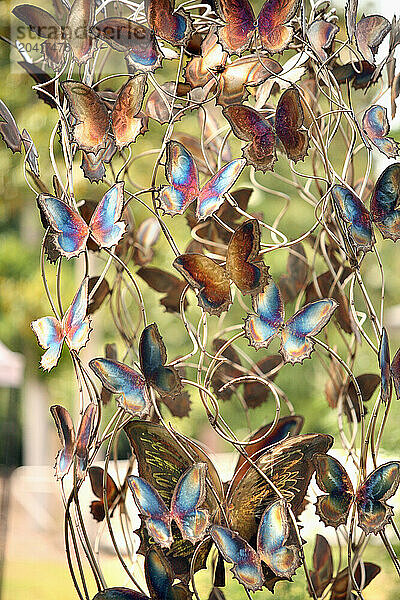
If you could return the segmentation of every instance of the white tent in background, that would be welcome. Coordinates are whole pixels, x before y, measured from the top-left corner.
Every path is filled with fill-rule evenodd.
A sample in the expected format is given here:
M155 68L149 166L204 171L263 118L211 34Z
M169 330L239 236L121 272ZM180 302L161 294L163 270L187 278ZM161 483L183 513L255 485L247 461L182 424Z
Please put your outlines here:
M22 354L9 350L0 340L0 387L7 388L22 388L24 372L24 366L25 362Z

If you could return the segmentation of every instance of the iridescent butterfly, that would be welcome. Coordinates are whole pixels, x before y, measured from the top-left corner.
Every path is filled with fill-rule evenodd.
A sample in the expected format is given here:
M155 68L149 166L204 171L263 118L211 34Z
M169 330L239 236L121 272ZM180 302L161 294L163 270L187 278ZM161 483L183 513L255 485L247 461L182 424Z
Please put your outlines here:
M186 45L193 32L193 26L190 17L186 11L181 8L174 10L174 0L145 0L145 10L148 24L153 31L160 37L173 45L182 46Z
M309 144L308 132L300 130L304 123L304 114L300 99L299 91L295 88L288 88L281 96L276 107L275 120L275 130L278 137L282 143L289 159L295 161L303 160L306 155Z
M45 60L56 72L61 69L66 59L67 41L68 39L68 46L72 51L74 59L80 65L86 63L92 56L94 50L92 37L89 32L89 28L93 24L95 11L92 0L75 0L70 8L65 26L63 28L52 15L42 8L26 4L15 7L12 12L15 16L21 20L35 33L46 40L42 45L42 53Z
M44 214L50 227L50 237L57 251L63 256L70 258L75 257L85 250L87 241L90 235L100 248L109 248L117 244L125 231L126 223L120 220L123 209L123 198L124 182L119 182L109 189L98 204L92 216L88 225L77 211L63 201L47 194L39 194L38 203Z
M91 502L90 507L90 511L94 519L99 522L103 521L105 517L105 510L103 494L104 468L93 466L88 470L92 491L98 499ZM106 491L107 505L110 512L110 516L111 518L117 505L116 501L121 495L121 493L112 477L107 472L106 485Z
M280 352L286 362L295 363L301 363L305 358L309 358L314 348L315 342L309 337L317 335L328 322L337 306L337 302L333 298L324 299L305 305L284 323L284 306L279 289L272 280L262 292L253 298L252 305L256 315L250 315L246 317L244 330L245 334L251 345L257 349L268 346L275 336L279 335L281 339Z
M380 44L389 32L391 28L390 22L385 17L378 15L371 15L369 16L363 16L357 24L355 30L355 38L358 49L365 60L372 64L374 63L374 58L377 53Z
M400 152L400 145L394 140L387 136L390 130L386 108L378 105L373 105L365 111L362 122L362 127L364 132L370 140L378 149L381 152L389 158L396 158Z
M255 32L259 35L262 48L271 54L283 51L291 40L294 30L286 25L296 14L299 6L299 0L266 0L257 18L255 16L252 8L248 0L241 0L234 2L227 0L217 0L217 8L226 24L218 32L220 41L224 49L231 54L240 54L250 48Z
M75 432L72 420L70 414L64 407L57 405L50 406L50 410L56 425L60 441L63 447L57 454L55 467L57 479L62 479L69 471L76 456L76 475L79 480L85 478L89 455L89 448L93 438L98 411L97 407L94 403L90 403L86 408L81 419L77 434Z
M182 387L179 375L174 367L165 366L167 355L165 346L156 324L154 323L143 329L139 344L139 353L142 376L127 365L111 359L100 358L92 359L89 365L109 391L121 395L120 406L133 415L139 416L147 412L150 404L146 387L146 383L150 385L161 395L174 395L180 392Z
M99 22L91 28L91 32L97 37L108 44L113 49L124 53L126 62L130 70L146 72L153 72L161 66L163 55L157 43L154 33L149 29L143 25L123 17L110 17Z
M167 143L166 154L166 163L165 170L167 179L170 185L161 187L158 200L162 211L170 215L183 214L187 207L197 198L197 206L196 215L198 220L203 221L214 213L224 203L224 195L231 189L246 164L244 159L237 159L230 162L223 167L200 189L199 184L198 169L190 152L181 144L175 141L171 141Z
M105 148L111 131L113 138L118 149L122 149L136 140L137 136L144 133L147 129L146 120L140 112L147 87L145 74L140 73L128 79L117 95L113 108L109 117L107 107L101 96L90 87L78 81L66 80L61 85L69 104L70 110L75 122L72 126L72 140L77 144L78 148L86 152L95 153Z
M384 238L396 241L400 238L400 214L397 208L400 197L400 163L395 163L386 168L381 174L377 181L370 200L370 212L351 189L336 184L330 192L340 215L346 225L350 248L356 253L359 251L366 252L372 249L375 241L372 225L374 223Z
M88 340L90 331L90 319L87 315L88 281L86 277L81 284L70 306L65 312L61 322L55 316L46 316L32 322L31 326L37 338L39 345L46 350L41 359L40 364L45 371L49 371L56 366L59 360L63 344L65 340L70 350L78 353L86 344Z
M171 502L170 511L155 488L146 480L137 476L130 476L127 480L140 514L144 518L147 529L150 535L159 546L169 548L173 541L171 522L175 521L179 528L183 539L195 543L199 541L205 536L209 521L209 514L207 510L200 508L205 501L206 493L206 483L207 465L203 463L196 463L182 474L175 487Z
M317 496L316 512L325 525L336 528L346 524L351 506L355 503L358 515L358 525L367 535L372 533L376 534L383 530L394 514L392 507L385 502L395 494L400 484L400 461L390 461L380 466L371 473L367 477L357 489L355 493L350 479L344 468L338 460L328 455L317 455L314 459L316 471L316 480L318 487L327 495Z
M174 260L173 265L185 278L194 289L198 291L198 305L208 313L218 315L227 309L232 302L230 288L230 279L234 282L243 294L255 294L262 289L268 280L268 269L259 257L260 245L260 232L257 220L248 220L239 226L234 232L228 245L225 268L203 254L190 253L181 255Z
M331 49L335 36L339 32L339 28L336 24L322 20L316 20L311 23L307 29L307 37L314 51L319 59L324 63L328 60L329 57L327 53Z
M232 570L233 576L249 590L254 591L261 589L264 583L264 577L261 565L262 561L279 577L290 579L301 564L299 547L294 538L287 511L287 505L285 500L278 500L267 507L261 518L257 534L257 552L239 534L224 527L215 525L210 528L210 535L226 562L234 563Z

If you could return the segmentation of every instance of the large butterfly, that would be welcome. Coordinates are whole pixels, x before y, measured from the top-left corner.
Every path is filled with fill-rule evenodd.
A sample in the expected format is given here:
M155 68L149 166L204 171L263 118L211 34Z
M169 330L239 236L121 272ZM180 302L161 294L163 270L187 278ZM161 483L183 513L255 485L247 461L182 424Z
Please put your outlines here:
M129 69L145 72L153 72L161 66L163 55L158 45L153 31L144 26L124 17L109 17L97 23L91 28L91 32L97 37L108 44L113 49L124 53L126 62Z
M236 533L225 527L213 525L210 530L211 537L225 560L235 564L231 570L235 578L249 590L254 591L262 589L264 582L264 575L262 569L262 560L278 577L290 579L301 564L299 548L294 541L287 512L286 500L278 500L267 507L261 517L257 535L257 553L250 544Z
M397 241L400 237L400 214L397 208L400 197L400 163L395 163L386 168L381 174L377 181L370 200L370 212L351 189L336 184L332 189L331 194L340 216L345 224L350 247L354 249L354 252L361 251L365 252L372 250L375 240L372 226L374 222L384 239L388 238Z
M337 528L340 524L345 526L351 506L355 503L358 515L358 525L367 535L372 533L376 534L383 530L394 514L392 507L385 502L395 494L400 484L400 461L390 461L380 466L367 476L355 492L350 479L346 471L339 461L330 455L318 455L314 458L317 485L327 495L317 496L316 511L325 525Z
M208 313L218 315L227 309L232 302L230 288L230 279L234 282L243 294L255 294L262 289L268 280L268 269L259 258L260 244L260 232L257 220L249 220L238 226L234 232L228 245L225 268L203 254L190 253L181 255L174 260L173 265L185 278L194 289L198 291L198 305Z
M140 416L148 411L149 405L149 399L146 387L146 383L150 385L161 395L174 395L180 392L182 387L178 373L174 367L165 366L167 355L165 346L156 324L153 323L144 328L139 341L139 353L142 376L129 366L112 359L101 358L91 359L89 365L109 391L122 395L121 407L136 416Z
M166 177L170 185L161 187L159 198L160 207L163 212L170 215L183 214L187 207L197 198L197 206L196 215L198 220L203 221L214 213L224 203L224 196L231 188L239 176L245 165L245 161L241 159L235 159L224 166L200 189L199 184L198 169L190 152L181 144L175 141L169 141L166 148L166 163L165 167Z
M44 59L56 72L62 68L66 58L67 43L73 54L74 60L80 65L86 63L93 55L93 39L88 31L94 20L95 8L92 0L75 0L70 8L65 26L63 28L54 17L44 9L27 4L15 7L12 12L15 16L21 20L35 33L46 40L42 45L42 52Z
M387 137L390 130L386 108L378 105L373 105L365 111L362 122L362 127L364 132L370 140L378 149L381 152L389 158L396 158L400 152L400 144L391 138Z
M98 412L97 405L90 403L86 408L81 418L78 430L76 435L71 417L67 409L59 405L54 405L49 408L55 422L60 441L63 447L58 453L56 459L55 467L57 479L62 479L69 471L76 456L76 475L78 479L83 479L86 473L89 455L89 448L92 441Z
M137 136L144 133L147 129L147 122L145 116L140 112L147 87L145 74L140 73L128 79L116 97L114 105L109 116L107 106L101 96L90 87L78 81L66 80L61 85L69 104L70 110L75 122L72 126L72 140L77 144L78 148L86 152L95 154L106 147L107 141L111 133L116 145L120 150L136 140Z
M98 204L92 216L88 225L77 211L61 200L46 194L39 194L38 203L44 214L50 227L50 238L58 252L63 256L70 258L77 256L85 250L87 241L90 235L100 248L109 248L117 244L123 235L126 226L125 222L120 220L123 209L123 198L124 182L119 182L109 189Z
M244 329L245 334L251 345L258 349L262 347L267 347L275 336L279 335L281 339L280 352L286 362L295 363L301 363L304 359L309 358L314 348L314 342L309 336L317 335L328 322L337 306L337 302L333 298L324 299L305 305L285 322L284 306L279 289L274 282L270 281L263 292L252 298L252 305L256 314L246 317Z
M79 352L86 344L88 340L90 331L90 319L87 315L88 281L86 277L81 284L70 306L66 311L61 322L54 316L46 316L32 322L31 326L37 338L39 345L46 350L41 359L40 364L45 371L49 371L56 366L59 360L63 344L65 340L71 351Z
M190 541L194 544L204 538L209 522L209 515L207 510L201 509L206 497L206 485L207 465L203 463L196 463L184 472L176 484L171 501L171 506L169 510L157 490L143 478L131 475L128 479L128 484L131 490L140 514L144 519L149 534L158 545L169 549L173 541L171 522L175 521L182 535L182 539Z
M174 10L174 0L145 0L145 8L147 21L151 29L160 37L175 46L185 46L193 32L193 26L190 17L186 11L181 8Z
M286 25L296 14L299 6L299 0L266 0L256 20L252 7L248 0L217 0L217 8L226 24L218 30L219 39L224 49L231 54L240 54L249 48L253 40L254 32L258 33L263 49L270 53L281 52L285 49L291 40L294 30Z

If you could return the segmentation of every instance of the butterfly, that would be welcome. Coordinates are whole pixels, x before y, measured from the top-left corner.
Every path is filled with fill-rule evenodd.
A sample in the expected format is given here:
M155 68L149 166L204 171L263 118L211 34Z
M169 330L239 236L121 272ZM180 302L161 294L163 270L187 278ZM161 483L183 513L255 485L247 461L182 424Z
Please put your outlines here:
M180 313L180 301L181 295L187 284L172 274L157 267L149 267L141 267L136 273L154 290L161 293L166 294L160 301L160 304L165 307L166 311ZM188 305L186 297L183 304L183 308L186 309Z
M373 79L375 71L375 67L366 61L361 61L354 63L350 62L343 65L336 64L332 69L332 72L338 83L341 85L348 82L355 89L364 89L378 82Z
M378 178L370 200L370 212L351 189L338 185L333 186L331 192L333 200L341 218L346 223L346 231L350 247L354 253L358 251L366 252L371 250L376 240L371 226L374 222L384 239L389 238L396 242L400 235L400 216L397 207L400 196L400 163L394 163L385 169Z
M205 491L206 483L207 467L206 463L196 463L184 472L176 484L171 501L170 511L155 488L144 479L133 475L128 478L128 484L131 490L140 514L144 519L149 535L162 547L170 548L173 541L171 526L172 519L176 523L182 535L182 539L190 541L194 544L204 538L209 522L209 511L199 508L203 505L206 496Z
M92 57L94 49L92 37L88 31L94 20L95 8L91 0L75 0L69 10L65 26L63 28L52 15L42 8L26 4L15 7L11 12L21 20L36 34L47 39L42 45L43 59L56 71L60 71L65 62L67 47L71 49L75 61L80 65L84 64Z
M322 20L316 20L311 23L307 29L307 37L313 49L320 61L324 63L329 59L327 52L331 49L335 36L340 30L336 24Z
M357 24L355 30L355 38L357 47L363 58L371 64L374 64L374 58L377 53L380 44L389 32L391 28L390 22L385 17L378 15L372 15L370 16L363 16Z
M381 399L386 405L390 400L392 392L392 382L391 375L394 370L393 365L390 365L390 355L389 342L387 333L386 328L383 328L382 331L378 357L380 370L381 374Z
M120 220L123 209L123 202L124 182L119 182L109 189L98 204L92 216L88 225L77 211L71 207L67 203L52 196L41 193L38 198L38 203L44 214L50 227L50 238L56 249L61 255L70 258L75 257L85 250L87 241L90 235L100 248L109 248L117 244L121 238L126 228L125 222Z
M103 521L105 517L105 509L103 497L103 489L104 471L101 467L95 466L91 466L88 470L92 491L98 499L91 502L90 507L90 511L94 519L99 522ZM106 486L107 505L109 510L112 509L110 516L111 517L117 505L113 506L116 501L121 495L121 490L119 490L115 482L109 473L107 473Z
M76 475L78 480L84 479L87 467L89 454L89 448L93 439L98 412L97 405L90 403L86 408L82 416L78 430L76 435L70 414L65 408L59 405L54 405L49 408L55 422L60 441L63 447L57 454L55 467L57 480L61 479L68 473L76 456Z
M348 600L349 583L352 591L351 596L351 600L355 600L359 595L360 590L364 590L379 573L380 573L381 569L378 565L368 562L362 562L357 564L353 577L350 576L348 567L346 567L338 573L332 584L330 600ZM355 584L358 586L356 590ZM355 585L353 582L354 577Z
M83 151L95 154L106 147L107 139L111 132L116 145L119 150L134 142L139 134L143 134L147 129L147 123L140 112L145 94L147 89L146 74L139 73L129 78L117 95L110 117L105 103L99 94L90 87L78 81L68 80L60 83L69 104L70 112L74 119L72 127L72 139L78 146Z
M21 133L15 120L11 112L2 100L0 100L0 134L7 146L13 153L20 152L24 144L26 158L25 158L32 172L39 178L38 155L36 148L30 135L25 128Z
M362 121L362 125L363 131L374 145L384 154L389 158L396 158L400 152L400 145L396 141L389 137L386 137L390 130L386 108L378 105L373 105L365 111Z
M170 185L161 187L158 200L162 211L170 215L183 214L188 206L197 198L197 206L196 215L198 220L203 221L214 213L223 203L225 194L229 191L239 176L245 165L245 160L237 159L230 162L223 167L200 189L199 184L198 170L192 155L183 145L176 141L169 141L166 148L166 162L165 169L166 177Z
M57 105L53 99L55 94L55 88L54 79L47 73L43 70L35 63L30 63L26 61L18 61L18 63L30 76L36 84L40 84L40 88L35 89L37 96L45 103L52 108L57 108Z
M63 344L65 340L70 350L78 353L87 343L91 329L90 326L90 318L86 316L87 312L88 284L88 280L86 277L82 282L71 304L62 318L61 323L55 316L46 316L32 322L31 326L37 338L39 345L46 350L42 357L40 362L41 366L45 371L49 371L56 366L59 360Z
M182 387L178 373L174 367L164 366L167 358L166 349L156 324L154 323L144 328L139 341L139 349L140 365L143 375L139 374L129 366L112 359L100 358L93 359L88 363L91 368L100 379L103 385L111 392L123 395L119 405L136 417L148 412L150 402L146 387L146 383L150 385L161 395L174 395L180 392Z
M283 92L277 104L275 116L275 130L278 137L282 143L288 158L296 162L303 159L306 155L309 144L308 132L300 130L304 123L304 114L300 99L299 91L295 88L289 88Z
M317 496L316 512L325 525L336 528L346 524L351 505L355 503L358 514L358 525L367 535L372 533L376 534L382 531L393 515L392 507L386 504L386 500L395 494L400 484L400 461L390 461L380 466L371 473L367 477L357 489L355 493L350 479L344 468L338 460L328 455L316 455L314 459L316 474L316 482L318 486L327 495Z
M92 34L105 42L113 49L124 53L126 62L130 71L153 72L162 65L163 55L159 47L153 31L144 26L124 17L110 17L96 23L91 29Z
M325 537L317 533L313 555L313 570L310 572L310 576L317 598L321 597L326 588L333 579L333 561L331 549L329 544Z
M190 17L186 11L181 8L174 10L173 0L145 0L145 9L147 21L151 29L161 38L175 46L185 46L193 33L193 26Z
M258 32L262 48L271 54L283 51L291 40L294 30L286 25L296 14L299 6L299 0L266 0L257 18L255 16L249 0L216 0L217 9L226 24L218 30L219 39L224 49L230 54L240 54L249 48L252 42L254 33Z
M231 570L235 578L249 590L254 591L262 589L264 582L264 577L261 564L262 560L279 577L290 579L301 564L300 554L298 546L294 543L288 542L291 534L286 502L285 500L278 500L267 507L261 517L257 535L257 553L247 541L242 538L235 532L225 527L213 525L210 530L211 537L225 560L235 564Z
M250 315L246 317L244 329L245 334L251 345L257 349L268 346L275 336L279 335L281 339L280 351L285 362L296 363L302 363L305 358L309 358L314 348L314 342L309 336L317 335L328 322L337 306L337 302L331 298L316 301L304 306L284 323L284 306L279 289L274 282L270 281L263 292L252 298L252 305L256 315Z
M230 289L230 278L234 282L243 294L254 294L264 287L269 278L268 269L259 258L260 244L260 232L257 220L251 219L238 226L232 236L228 245L225 268L218 264L210 258L202 254L191 253L180 255L174 260L173 265L185 278L194 289L198 291L198 304L202 309L211 314L219 315L228 308L232 301Z

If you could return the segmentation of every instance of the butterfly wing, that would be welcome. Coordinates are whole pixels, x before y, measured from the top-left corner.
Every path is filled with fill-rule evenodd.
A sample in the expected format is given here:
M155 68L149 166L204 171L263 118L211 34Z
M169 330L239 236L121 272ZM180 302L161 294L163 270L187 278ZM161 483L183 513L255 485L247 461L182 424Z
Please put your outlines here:
M226 24L218 30L218 36L224 50L231 54L241 54L250 47L255 27L255 18L253 10L248 0L217 0L216 4L218 12Z
M349 589L353 589L355 593L353 579L349 577L349 568L347 567L338 573L333 582L331 589L331 593L330 600L346 600ZM380 567L372 563L362 561L357 566L354 573L354 579L358 587L359 592L362 584L362 589L363 591L381 571Z
M81 150L94 153L105 147L106 139L109 129L110 122L107 110L105 105L98 94L90 87L78 81L67 80L61 83L62 88L69 105L70 112L74 120L72 127L72 138Z
M317 455L314 460L316 471L316 482L319 488L326 493L326 495L317 497L316 508L316 512L325 525L336 528L340 525L345 525L353 499L353 487L350 479L344 468L338 460L331 456L327 455Z
M394 513L391 506L387 505L385 501L396 493L400 483L400 462L396 461L392 461L384 464L379 467L372 472L358 489L356 495L356 501L358 513L358 524L367 535L371 533L376 534L383 530L386 525L390 520Z
M273 281L271 280L264 290L252 299L252 304L254 311L258 314L247 316L245 320L245 334L251 345L257 349L263 347L267 347L276 334L277 335L284 321L284 308L283 303L279 289Z
M244 222L243 224L239 225L232 236L228 246L226 262L226 271L228 275L234 282L243 294L249 293L254 294L258 293L266 284L268 280L268 269L259 258L260 246L260 228L257 220L253 219Z
M94 50L93 36L89 31L94 22L95 10L92 0L74 0L68 15L65 29L68 35L68 44L78 65L83 65L92 57Z
M185 78L192 88L198 87L202 87L208 83L212 76L209 71L219 66L225 64L227 55L222 49L221 45L218 43L218 39L215 27L210 27L209 33L203 41L201 45L201 56L194 56L187 64L185 68Z
M170 0L145 0L145 8L147 21L151 29L160 37L175 46L185 46L193 32L193 26L190 17L185 10L181 9L174 10L173 5Z
M73 457L75 444L75 431L71 417L67 409L59 405L54 405L50 407L50 411L55 422L62 448L57 454L55 466L57 480L61 479L68 473L73 461Z
M313 571L310 571L310 577L317 597L320 598L327 587L333 578L333 563L332 552L329 544L325 537L317 533L315 541L315 545L313 555Z
M348 226L348 232L354 245L358 250L366 252L372 249L375 241L371 223L371 215L359 198L349 189L340 185L334 185L331 191L332 197L335 203L338 208L339 214Z
M181 532L183 539L189 540L193 543L200 541L204 536L209 523L209 515L207 510L200 509L206 498L206 483L207 465L204 463L197 463L183 473L176 486L171 502L171 515L177 524Z
M62 326L55 317L46 316L32 322L31 326L37 338L39 345L46 351L41 358L40 364L45 371L49 371L56 366L60 357L62 347L64 339L64 334Z
M391 397L392 389L392 385L390 363L390 355L389 342L387 333L386 328L383 328L382 333L379 351L379 363L381 375L381 397L382 401L386 404L388 403Z
M282 52L287 46L292 39L293 29L285 25L290 20L294 17L297 12L301 0L266 0L259 14L258 21L258 30L262 47L271 54L278 52Z
M120 220L122 215L124 198L124 182L119 182L110 188L105 194L97 206L90 221L89 227L91 233L97 244L101 247L110 248L118 243L126 229L126 223Z
M191 154L183 145L175 141L171 141L167 143L166 152L166 159L165 174L170 186L163 186L160 191L159 199L160 207L165 213L172 216L183 213L199 194L199 184L197 167Z
M257 547L259 556L276 575L289 579L294 575L297 569L301 564L300 554L297 541L297 546L288 542L290 537L295 538L294 532L291 532L289 519L285 500L278 500L266 508L261 518L257 536Z
M249 590L254 591L262 589L264 580L260 558L255 550L236 532L221 526L213 525L210 530L210 535L216 546L222 555L225 561L235 564L231 570L234 577Z
M120 587L112 587L110 588L106 588L96 594L93 598L93 600L150 600L149 597L139 592L132 590L128 588Z
M280 351L285 361L292 363L303 362L304 358L309 358L313 350L315 342L308 337L315 336L326 326L337 307L338 303L332 297L307 304L288 320L282 329L281 338L282 341Z
M86 317L87 313L88 289L88 278L85 277L80 286L70 306L65 313L62 322L62 326L65 336L66 341L70 349L79 352L81 348L85 346L88 340L90 331L90 319Z
M91 402L86 408L82 416L76 437L76 444L75 448L76 460L76 476L78 480L82 480L85 477L88 464L90 446L93 440L98 411L97 405Z
M103 500L103 491L104 469L97 466L92 466L88 470L92 491L99 500L92 501L90 507L90 511L94 519L99 522L103 521L105 517L105 508ZM110 509L120 493L112 477L107 472L106 485L107 507Z
M13 116L7 107L1 99L0 102L0 134L8 147L13 153L17 152L21 152L22 137L18 127Z
M99 378L106 389L115 394L120 394L123 398L118 402L121 407L133 416L140 417L148 412L150 406L150 402L144 378L127 365L111 359L103 358L96 358L89 361L89 366Z
M390 22L384 17L379 15L372 15L368 16L363 16L357 23L355 31L355 38L358 49L365 60L374 65L374 58L378 50L379 46L391 28Z
M181 391L182 387L179 375L174 367L165 367L167 356L166 349L157 326L154 322L143 329L139 344L139 352L141 369L148 384L152 386L161 396L166 395L175 395Z
M153 72L161 66L163 56L157 43L154 33L149 29L143 25L126 18L120 17L111 17L98 22L95 26L91 28L92 33L114 49L125 53L125 59L128 65L133 71L146 72Z
M89 233L89 228L78 212L77 212L64 202L52 196L45 194L40 194L38 198L38 204L43 211L50 226L51 230L51 237L58 252L68 258L77 256L85 249L86 243Z
M400 347L396 353L392 361L390 368L390 372L392 377L396 395L398 400L400 397Z
M112 129L117 147L120 150L124 148L136 140L139 134L144 134L146 130L146 123L147 117L140 116L139 113L142 107L144 96L147 90L147 86L146 81L148 77L144 74L140 73L126 81L119 93L112 111L111 118Z
M400 237L400 212L397 208L400 200L400 163L395 163L386 168L379 177L372 195L370 205L372 220L375 224L384 238L388 238L397 241Z
M166 505L157 491L153 488L151 484L141 477L133 476L128 477L128 484L132 493L140 514L144 519L149 534L159 546L169 548L173 541L171 529L171 515Z
M186 283L174 275L157 267L153 267L142 267L136 272L150 287L158 292L166 294L160 301L160 304L164 306L167 312L175 312L179 314L180 308L180 298L184 288L186 287ZM185 298L184 303L184 308L186 309L188 302Z
M244 159L235 159L224 166L205 184L198 195L197 202L196 216L199 221L203 221L212 215L217 211L224 201L223 195L229 191L236 181L247 163Z
M153 546L147 553L145 559L145 573L146 581L150 594L151 598L159 600L189 600L193 597L185 584L172 585L174 579L174 575L170 565L160 550Z
M307 132L298 130L304 124L304 115L300 100L300 96L298 90L294 88L290 88L281 95L277 105L275 117L275 130L285 149L287 155L289 159L295 161L303 160L306 155L309 144L309 138Z
M327 50L330 50L334 40L335 36L339 31L339 27L335 24L322 20L316 20L310 24L307 30L307 37L314 51L320 60L320 61L324 62L328 60Z
M362 127L364 132L374 145L384 154L389 158L396 158L399 154L400 149L398 142L387 136L390 130L386 108L378 105L373 105L365 111L362 122Z
M230 290L230 283L224 268L208 257L202 254L190 253L178 256L174 261L173 265L184 277L193 288L199 291L197 296L199 306L208 313L214 315L219 315L229 307L232 302Z
M275 135L272 127L264 117L254 109L248 106L239 104L235 104L224 108L223 113L232 127L233 132L239 139L250 142L243 149L243 155L247 162L257 170L273 170L273 165L276 160L275 145Z

